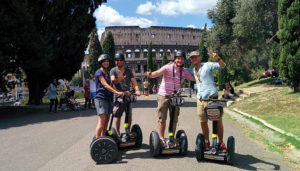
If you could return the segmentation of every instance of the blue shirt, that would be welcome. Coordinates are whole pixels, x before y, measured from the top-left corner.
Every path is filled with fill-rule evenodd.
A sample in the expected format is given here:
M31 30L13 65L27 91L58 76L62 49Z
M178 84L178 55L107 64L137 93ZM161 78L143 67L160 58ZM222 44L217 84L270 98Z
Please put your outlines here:
M105 79L108 85L109 84L110 86L111 82L110 77L108 73L107 72L107 77L105 74L102 70L98 69L95 73L96 89L96 94L95 98L98 99L112 100L113 94L113 93L106 89L101 83L98 77L99 76L103 76Z
M197 75L194 67L193 70L193 74L195 78L197 87L197 99L206 99L210 96L214 94L217 94L218 96L218 91L215 84L213 75L213 71L221 68L218 62L207 62L205 63L201 63Z
M48 98L51 99L56 99L57 97L57 90L56 86L52 83L51 82L48 90Z

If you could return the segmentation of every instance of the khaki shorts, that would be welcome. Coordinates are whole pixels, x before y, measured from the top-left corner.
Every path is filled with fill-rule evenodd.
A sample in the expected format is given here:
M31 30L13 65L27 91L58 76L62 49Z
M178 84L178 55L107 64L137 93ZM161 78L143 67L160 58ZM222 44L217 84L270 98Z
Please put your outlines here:
M198 118L200 122L208 122L208 120L207 116L204 111L204 109L208 104L210 102L206 101L203 101L197 100L197 112ZM222 117L218 120L221 121L222 121Z
M167 119L167 115L169 109L169 116L170 114L170 109L171 107L170 102L170 98L163 96L158 95L157 100L158 98L158 105L157 110L159 121L160 122L165 122ZM176 106L175 111L175 115L174 122L178 122L178 118L180 110L179 106Z

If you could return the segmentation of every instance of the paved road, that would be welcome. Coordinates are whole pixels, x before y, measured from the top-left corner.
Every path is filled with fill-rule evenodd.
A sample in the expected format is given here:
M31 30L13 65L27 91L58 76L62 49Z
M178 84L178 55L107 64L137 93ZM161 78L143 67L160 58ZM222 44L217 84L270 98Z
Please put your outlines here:
M141 149L133 149L120 151L118 159L115 163L103 165L96 165L89 156L89 146L94 133L94 129L97 121L94 110L70 113L44 114L24 116L12 119L0 121L0 170L6 171L11 170L97 170L166 170L170 169L175 170L277 170L293 170L282 157L274 153L267 152L264 146L247 138L244 134L243 129L239 124L234 121L225 120L225 141L229 135L233 135L236 139L236 164L231 166L221 163L206 161L199 163L196 161L194 152L196 135L200 130L196 115L196 104L194 99L187 99L184 107L181 108L180 120L178 128L186 130L189 142L189 146L187 156L164 156L157 158L152 158L149 154L149 135L152 130L156 129L157 125L156 105L157 107L156 97L152 96L148 101L142 98L134 104L134 123L139 123L142 128L144 137L143 144Z

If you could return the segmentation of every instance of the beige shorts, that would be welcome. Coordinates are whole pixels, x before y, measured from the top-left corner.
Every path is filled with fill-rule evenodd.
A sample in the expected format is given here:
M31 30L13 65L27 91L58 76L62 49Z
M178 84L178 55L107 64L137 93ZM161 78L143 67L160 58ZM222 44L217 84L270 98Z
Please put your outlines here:
M158 95L157 99L158 101L157 113L158 113L159 122L165 122L167 119L167 114L169 109L169 116L170 114L170 98L163 96ZM179 106L176 106L175 111L175 115L174 122L178 122L178 118L180 110Z
M208 104L210 102L197 100L197 112L198 118L200 122L208 122L208 120L207 116L204 111L204 109ZM218 120L221 121L222 121L222 117Z

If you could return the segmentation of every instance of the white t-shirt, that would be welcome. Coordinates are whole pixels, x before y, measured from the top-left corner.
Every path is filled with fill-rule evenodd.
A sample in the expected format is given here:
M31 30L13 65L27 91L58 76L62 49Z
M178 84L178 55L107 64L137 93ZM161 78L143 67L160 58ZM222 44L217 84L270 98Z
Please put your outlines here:
M89 79L90 92L96 92L96 82L95 81L91 79L90 81Z

